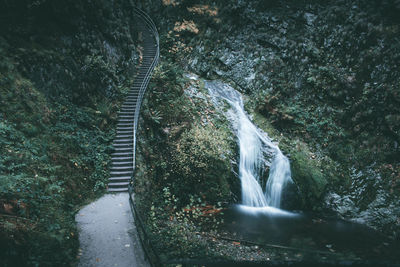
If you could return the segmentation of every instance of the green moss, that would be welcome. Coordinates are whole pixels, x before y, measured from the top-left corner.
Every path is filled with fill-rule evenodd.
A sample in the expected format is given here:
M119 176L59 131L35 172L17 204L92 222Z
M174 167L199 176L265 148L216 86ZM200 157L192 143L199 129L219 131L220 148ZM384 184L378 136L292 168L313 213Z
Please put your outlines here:
M252 110L247 110L251 112L250 113L252 117L252 121L261 129L267 133L272 138L284 141L283 138L272 124L262 115L258 112L256 112Z
M302 197L305 202L306 207L312 207L319 206L321 197L322 197L328 184L327 180L323 173L321 172L321 168L317 161L317 160L310 158L310 154L304 145L300 145L296 147L297 151L293 152L290 157L291 163L292 177L295 182L299 187Z
M286 154L289 155L291 166L292 178L300 190L300 192L304 207L313 209L322 205L321 199L329 184L337 184L339 181L337 173L337 165L328 157L318 156L311 152L307 144L303 143L298 140L291 140L284 135L280 134L268 120L264 116L257 112L251 112L254 123L264 131L268 133L270 137L278 141L280 149Z
M177 143L173 159L172 157L173 170L178 180L173 185L176 195L190 194L203 196L204 200L213 203L220 201L225 201L229 200L231 189L230 183L231 173L231 168L229 160L230 148L226 134L224 131L211 126L200 127L195 125L193 128L183 133L179 141Z

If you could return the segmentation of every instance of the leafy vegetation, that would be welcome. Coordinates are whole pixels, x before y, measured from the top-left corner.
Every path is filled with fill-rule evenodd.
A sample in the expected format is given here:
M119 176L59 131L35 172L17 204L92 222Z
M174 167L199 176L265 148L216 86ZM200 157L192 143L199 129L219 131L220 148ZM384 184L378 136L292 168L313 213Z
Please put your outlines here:
M172 61L176 58L173 54L164 53L168 56L162 60L156 70L146 96L142 110L142 118L139 126L137 164L135 180L135 200L146 223L151 241L163 259L170 259L186 257L207 257L216 256L208 242L199 238L197 232L213 229L218 225L220 220L215 215L219 214L222 206L236 199L239 188L239 181L233 171L235 167L232 163L235 156L236 144L231 134L226 120L216 112L213 105L207 95L201 81L186 78L180 66Z
M81 205L103 193L106 185L117 107L126 92L135 69L136 60L132 22L126 19L122 13L122 4L115 4L115 11L111 12L107 1L97 2L99 9L89 9L90 3L86 1L79 3L65 3L50 1L2 1L0 52L0 266L40 266L69 265L76 260L78 245L78 235L74 220L75 212ZM102 17L97 15L104 8L108 14ZM115 23L113 29L107 25L111 20ZM9 21L3 12L13 15ZM87 17L78 17L83 14Z

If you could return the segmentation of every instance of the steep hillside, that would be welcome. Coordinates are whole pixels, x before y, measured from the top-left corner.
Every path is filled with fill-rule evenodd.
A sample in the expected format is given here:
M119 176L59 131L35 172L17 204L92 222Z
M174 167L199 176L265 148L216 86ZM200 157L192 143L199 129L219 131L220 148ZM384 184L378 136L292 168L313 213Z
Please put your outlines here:
M0 220L0 266L44 266L69 265L76 259L78 244L74 215L79 206L104 192L108 175L108 165L118 105L127 91L134 75L138 57L135 43L134 22L130 12L131 5L127 2L112 3L108 1L80 1L1 1L0 20Z
M238 260L359 260L353 253L337 256L329 243L325 248L327 253L296 251L239 242L235 239L221 239L224 233L220 227L224 222L221 215L230 204L240 203L240 182L238 178L238 147L234 133L223 113L229 106L215 108L205 87L205 80L221 80L244 94L246 109L254 122L274 139L291 162L292 176L301 198L289 207L313 214L359 222L375 229L391 240L399 240L400 230L400 89L399 0L368 1L244 0L198 1L186 0L138 1L121 0L107 1L0 0L0 264L7 266L48 266L73 264L78 254L78 241L73 216L80 205L104 193L117 109L131 83L139 57L132 7L136 2L148 12L160 30L161 58L145 100L139 128L135 199L150 239L162 259L187 258L204 258ZM398 258L388 249L388 260ZM310 244L306 242L290 245L302 247Z
M162 101L151 101L146 105L141 138L142 164L144 169L139 175L138 183L144 183L146 190L138 188L139 201L148 219L149 229L155 236L156 244L163 237L167 248L182 238L191 244L196 237L190 234L208 229L207 222L197 222L202 215L185 215L180 214L180 207L187 205L185 211L211 205L215 208L221 199L215 199L216 194L201 187L219 181L220 173L189 189L193 199L188 198L175 188L198 176L199 171L194 171L188 176L171 172L182 165L190 169L210 161L207 157L193 158L202 147L197 145L200 140L209 148L216 146L225 147L219 143L232 139L228 130L223 140L213 137L205 142L195 126L203 123L203 131L207 131L210 124L218 130L228 126L219 120L218 113L207 107L207 93L202 90L201 79L221 79L247 95L246 108L257 124L271 135L289 157L292 165L292 174L301 195L300 208L324 216L328 215L362 223L374 228L393 239L398 239L400 231L399 211L400 197L399 132L400 110L399 65L400 47L398 42L399 24L398 14L400 6L399 1L360 1L241 1L165 1L149 4L148 9L160 24L164 61L157 82L149 94L149 99L168 97ZM168 256L195 256L199 248L185 242L174 249L175 253L161 248ZM240 203L234 178L227 182L234 198L222 198L223 202ZM200 85L194 86L192 81L185 81L183 71L192 72L200 76ZM171 234L189 222L193 223L184 236ZM229 159L233 164L231 168L234 173L237 156L235 149ZM169 148L152 149L154 140L159 144L171 144ZM201 116L196 118L191 99L200 101L196 106ZM169 96L176 93L177 86L181 101ZM222 152L218 159L227 159ZM219 253L214 247L209 253ZM153 164L161 159L162 165ZM153 194L147 199L149 189ZM188 146L187 153L180 154ZM205 173L214 172L208 168Z

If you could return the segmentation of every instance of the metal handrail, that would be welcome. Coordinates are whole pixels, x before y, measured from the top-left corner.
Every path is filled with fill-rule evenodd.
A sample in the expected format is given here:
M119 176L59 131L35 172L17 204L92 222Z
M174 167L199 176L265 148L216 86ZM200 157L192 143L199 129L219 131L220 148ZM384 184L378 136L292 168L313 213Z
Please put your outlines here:
M133 139L133 170L135 170L136 158L136 137L137 129L139 118L140 110L144 95L147 87L152 75L152 73L159 60L159 35L156 27L154 23L148 15L144 12L138 8L134 8L134 12L144 21L148 29L153 35L155 39L155 45L157 49L156 54L151 64L146 73L139 90L139 95L136 104L135 112L134 116ZM133 181L133 173L132 176L130 186L132 185Z
M159 52L159 35L156 27L154 23L148 15L143 11L138 8L134 8L134 12L137 16L145 25L149 32L151 32L155 40L156 53L141 83L138 97L136 101L136 106L134 116L133 139L133 158L132 162L133 166L133 170L132 174L128 188L129 200L132 212L137 226L140 227L144 235L144 238L148 240L147 233L132 197L133 193L133 188L134 178L136 166L136 135L138 126L140 110L146 89L148 85L152 75L152 73L157 64L159 60L160 53ZM157 264L152 261L152 257L150 255L149 249L152 248L150 243L150 248L144 243L145 239L144 241L138 232L139 238L146 256L148 259L151 265L155 266ZM159 261L158 254L153 251L153 253L157 259L157 263Z

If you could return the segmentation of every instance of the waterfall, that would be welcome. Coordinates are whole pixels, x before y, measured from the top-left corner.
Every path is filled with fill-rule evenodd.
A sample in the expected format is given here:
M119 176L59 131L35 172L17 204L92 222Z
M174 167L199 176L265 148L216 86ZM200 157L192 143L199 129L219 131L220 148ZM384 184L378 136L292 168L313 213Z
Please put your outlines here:
M274 159L271 165L270 170L269 177L266 186L265 197L269 206L280 208L281 198L282 192L285 186L288 182L292 182L291 177L290 164L288 159L283 155L281 151L277 148L276 154Z
M228 118L232 123L237 135L240 151L239 174L241 181L243 205L254 207L271 207L280 208L282 191L287 183L292 182L291 178L290 165L289 160L283 155L278 146L273 143L266 133L256 127L250 120L245 111L241 94L228 85L217 81L206 81L205 85L209 92L215 104L218 106L224 105L223 100L229 103L232 108L227 113ZM261 183L260 179L267 162L263 155L269 156L271 158L269 175L264 192L261 187Z

